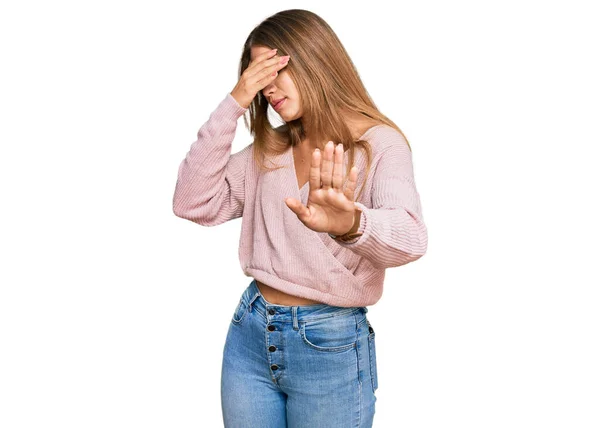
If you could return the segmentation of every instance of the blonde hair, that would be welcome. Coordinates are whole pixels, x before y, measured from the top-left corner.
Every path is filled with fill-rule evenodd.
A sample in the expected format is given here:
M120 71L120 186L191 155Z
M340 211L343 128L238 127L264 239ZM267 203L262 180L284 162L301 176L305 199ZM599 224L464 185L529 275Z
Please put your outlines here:
M249 106L250 122L244 114L245 126L254 137L254 157L261 170L279 169L283 166L268 168L262 163L267 154L279 155L302 141L309 135L317 141L332 141L343 144L344 150L348 150L349 162L346 178L355 162L355 146L360 146L367 153L367 176L371 166L372 152L367 140L353 140L352 133L343 115L344 110L355 113L378 124L386 124L401 133L410 148L408 141L399 127L379 111L363 84L355 67L343 45L329 25L315 13L301 9L292 9L279 12L265 19L251 31L244 45L239 68L239 78L251 62L251 47L260 46L278 49L277 56L291 55L291 59L285 68L298 91L303 111L311 130L304 129L300 118L274 129L268 118L269 103L260 90ZM364 188L365 179L360 189L358 199Z

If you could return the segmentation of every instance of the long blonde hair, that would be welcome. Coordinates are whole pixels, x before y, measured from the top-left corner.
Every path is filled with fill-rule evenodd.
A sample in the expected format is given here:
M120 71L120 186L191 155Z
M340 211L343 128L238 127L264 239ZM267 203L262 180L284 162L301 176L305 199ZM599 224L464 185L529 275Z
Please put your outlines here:
M371 166L372 152L367 140L353 140L352 132L341 112L350 110L377 124L385 124L397 130L408 141L399 127L379 111L363 84L355 67L343 45L329 25L315 13L301 9L289 9L277 13L265 19L251 31L244 45L239 68L239 78L251 62L251 47L258 46L278 49L278 56L291 55L291 59L285 68L298 91L305 116L309 119L310 132L303 128L301 118L291 121L279 128L273 128L268 118L269 103L260 90L249 106L250 122L244 114L245 126L254 137L254 157L261 170L277 169L283 167L269 168L264 165L263 160L267 154L280 154L304 140L309 134L318 141L332 141L343 144L344 150L348 150L349 162L346 179L355 161L355 147L360 146L367 153L367 168L366 177ZM359 198L364 188L365 178L359 193Z

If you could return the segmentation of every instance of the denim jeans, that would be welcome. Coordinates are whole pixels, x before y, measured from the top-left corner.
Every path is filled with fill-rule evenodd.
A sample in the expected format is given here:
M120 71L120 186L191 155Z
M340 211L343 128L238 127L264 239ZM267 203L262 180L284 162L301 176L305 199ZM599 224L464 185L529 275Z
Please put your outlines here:
M221 377L221 399L224 428L333 428L372 427L376 401L375 392L378 386L375 341L375 332L366 316L367 307L340 307L323 304L296 306L275 305L267 302L253 279L244 292L233 313L224 347Z

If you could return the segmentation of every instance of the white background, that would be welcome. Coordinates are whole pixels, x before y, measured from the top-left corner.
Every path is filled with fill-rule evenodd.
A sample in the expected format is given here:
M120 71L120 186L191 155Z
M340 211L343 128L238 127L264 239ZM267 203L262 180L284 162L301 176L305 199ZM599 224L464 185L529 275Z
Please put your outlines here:
M415 177L429 234L428 254L413 264L388 270L382 299L368 311L377 335L379 386L374 427L528 427L600 427L600 315L598 174L599 117L598 19L589 2L480 1L356 2L337 3L280 1L268 8L257 2L119 2L6 2L0 7L1 79L1 158L0 425L4 427L220 427L220 376L222 349L233 310L250 279L242 274L237 253L241 218L210 229L174 216L171 208L177 170L201 125L235 84L243 42L259 21L283 9L304 8L319 14L331 25L348 51L377 107L401 127L412 146ZM252 142L240 117L233 152Z

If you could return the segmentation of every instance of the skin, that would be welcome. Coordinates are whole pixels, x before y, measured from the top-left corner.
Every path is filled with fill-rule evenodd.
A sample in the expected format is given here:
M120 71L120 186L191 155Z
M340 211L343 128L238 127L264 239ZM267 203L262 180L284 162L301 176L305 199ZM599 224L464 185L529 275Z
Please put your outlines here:
M306 207L298 199L286 198L285 202L289 209L293 211L304 225L317 232L328 232L338 236L348 232L352 233L359 229L360 210L354 206L354 194L357 184L358 171L356 167L352 167L345 191L343 188L343 144L336 145L331 141L324 145L306 139L297 147L293 147L294 160L299 188L309 181L309 193ZM287 98L281 109L276 111L285 122L303 118L303 111L298 92L285 67L278 70L278 75L262 89L262 93L270 102L276 99ZM258 287L266 300L273 304L288 305L307 305L321 302L291 295L273 288L257 280ZM356 139L374 124L348 112L347 121ZM271 50L263 46L253 46L251 50L251 61ZM304 159L310 159L310 164L305 163ZM307 124L302 124L308 129Z

